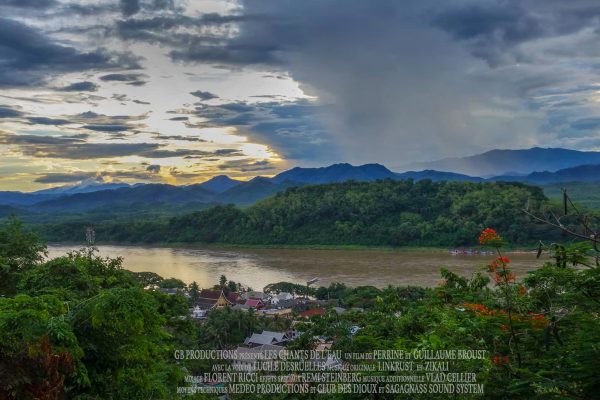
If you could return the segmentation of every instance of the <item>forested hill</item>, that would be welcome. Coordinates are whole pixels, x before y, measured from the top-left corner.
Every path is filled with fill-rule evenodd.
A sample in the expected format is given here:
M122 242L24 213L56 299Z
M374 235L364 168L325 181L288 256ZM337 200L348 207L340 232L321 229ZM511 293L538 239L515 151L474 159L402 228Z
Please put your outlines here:
M540 188L517 183L481 183L383 180L374 182L348 182L288 189L245 209L230 206L221 206L161 221L139 220L133 223L106 222L94 225L98 242L145 243L209 243L295 245L444 246L471 245L483 227L492 227L502 232L508 241L519 244L534 243L547 230L530 221L521 210L527 205L535 212L548 204ZM83 241L86 222L81 222L56 225L45 225L38 228L51 241Z

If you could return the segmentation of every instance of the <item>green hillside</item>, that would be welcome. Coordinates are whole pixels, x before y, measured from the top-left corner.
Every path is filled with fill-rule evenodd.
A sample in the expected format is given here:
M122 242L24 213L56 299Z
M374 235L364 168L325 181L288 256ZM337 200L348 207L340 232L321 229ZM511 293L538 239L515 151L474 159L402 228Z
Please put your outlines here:
M568 183L560 183L549 185L545 185L543 188L545 195L552 199L562 199L562 189L566 188L570 196L578 202L576 203L591 209L600 209L600 183L587 182L570 182Z
M230 206L220 206L167 219L141 219L124 222L107 221L94 224L97 239L102 242L157 243L218 243L264 245L356 245L379 246L460 246L473 244L477 233L484 227L493 227L503 232L508 241L518 244L531 243L542 236L541 227L530 220L521 210L528 204L531 210L538 212L549 204L540 188L517 183L480 183L383 180L374 182L348 182L288 189L245 209ZM50 241L82 241L87 224L84 219L67 223L38 225L38 230Z

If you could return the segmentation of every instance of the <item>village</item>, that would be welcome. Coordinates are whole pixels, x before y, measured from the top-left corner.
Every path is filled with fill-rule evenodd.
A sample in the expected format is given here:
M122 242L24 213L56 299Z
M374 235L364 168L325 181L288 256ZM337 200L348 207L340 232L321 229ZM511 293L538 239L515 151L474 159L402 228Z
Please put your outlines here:
M245 313L252 313L260 318L284 321L285 330L263 330L249 333L245 339L234 348L222 350L232 350L235 355L230 361L230 370L242 373L266 373L285 370L284 364L293 359L298 350L293 350L295 341L302 335L302 326L314 323L310 320L330 312L339 315L349 312L364 312L362 308L354 307L350 309L339 306L337 299L320 300L308 294L315 292L310 287L317 279L310 280L305 286L283 282L266 286L264 291L257 291L229 282L222 276L219 284L209 289L199 289L193 284L188 287L170 288L153 288L167 295L183 295L189 300L189 314L181 317L203 325L212 312L225 309ZM310 355L302 361L310 364L311 371L343 371L344 363L332 348L338 338L320 336L312 338L310 351L305 354ZM216 386L225 384L222 380L216 379L202 382L199 386L207 385ZM348 330L347 335L352 336L358 333L362 327L352 325ZM284 378L292 381L298 378L293 374L284 374Z

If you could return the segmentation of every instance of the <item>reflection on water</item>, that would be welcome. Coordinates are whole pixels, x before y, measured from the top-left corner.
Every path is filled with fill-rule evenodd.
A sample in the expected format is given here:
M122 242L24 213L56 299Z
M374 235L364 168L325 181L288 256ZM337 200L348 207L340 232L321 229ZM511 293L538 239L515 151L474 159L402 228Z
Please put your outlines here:
M164 277L174 277L189 283L195 280L202 288L216 284L222 274L235 281L259 290L269 283L287 281L304 284L307 280L317 277L321 278L316 286L327 285L332 282L342 282L350 286L369 285L384 287L388 285L410 285L435 286L440 280L439 270L442 265L461 275L468 276L488 263L494 256L468 255L453 256L446 252L393 251L385 250L328 250L183 248L128 246L99 246L100 255L114 257L120 256L124 258L124 267L135 272L146 271L154 272ZM510 257L514 262L510 265L519 277L523 277L525 272L542 264L543 260L536 260L534 253L511 253ZM71 246L53 245L48 247L50 257L58 256L76 248Z

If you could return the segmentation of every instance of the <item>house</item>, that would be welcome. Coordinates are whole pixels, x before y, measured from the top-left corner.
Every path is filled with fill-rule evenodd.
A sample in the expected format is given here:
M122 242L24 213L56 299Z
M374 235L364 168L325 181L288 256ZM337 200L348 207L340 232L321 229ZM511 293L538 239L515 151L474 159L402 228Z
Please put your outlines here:
M233 304L239 303L241 301L241 297L239 293L237 292L228 292L226 295L227 299Z
M232 305L232 302L227 298L222 290L213 290L203 289L199 294L198 298L194 305L198 307L203 310L208 310L230 306Z
M244 345L251 347L255 347L263 345L282 345L289 341L290 337L286 333L280 332L264 331L261 333L254 333L244 341Z
M267 345L269 344L250 348L242 347L238 347L235 352L235 357L233 358L232 367L235 371L246 372L256 372L259 368L270 370L274 366L280 356L285 353L285 348L277 345Z
M207 310L202 309L197 305L192 309L191 314L191 318L196 319L203 319L206 317L207 311Z
M277 305L280 301L291 300L295 297L290 293L286 292L279 292L281 293L277 294L271 298L271 302L273 305Z
M263 329L262 335L272 336L278 340L280 342L284 342L289 340L289 337L287 333L283 332L265 331Z
M315 309L311 309L303 311L299 313L298 314L299 317L305 318L309 318L315 316L320 316L325 315L326 311L324 308L313 308Z
M265 307L265 305L262 300L256 299L249 299L243 304L248 308L261 309Z

